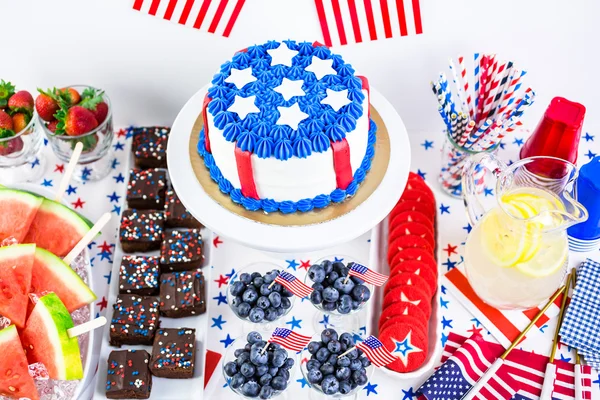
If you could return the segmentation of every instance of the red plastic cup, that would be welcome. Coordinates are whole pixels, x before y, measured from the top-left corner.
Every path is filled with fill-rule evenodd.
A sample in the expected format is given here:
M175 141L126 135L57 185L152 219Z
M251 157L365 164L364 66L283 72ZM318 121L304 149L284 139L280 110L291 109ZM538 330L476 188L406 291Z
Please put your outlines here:
M575 164L578 156L578 151L582 128L586 110L584 105L570 101L562 97L553 98L544 115L533 133L528 139L520 151L520 159L537 156L557 157ZM564 175L564 171L556 171L556 163L549 163L548 168L542 165L535 171L530 171L540 175L555 178Z

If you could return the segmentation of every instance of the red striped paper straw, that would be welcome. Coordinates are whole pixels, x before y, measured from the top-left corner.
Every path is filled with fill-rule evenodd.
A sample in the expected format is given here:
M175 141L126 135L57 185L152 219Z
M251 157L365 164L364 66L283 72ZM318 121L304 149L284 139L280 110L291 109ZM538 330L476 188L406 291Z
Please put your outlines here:
M492 82L494 78L496 71L498 67L498 61L495 54L494 54L489 57L488 64L488 73L486 79L486 85L485 89L484 98L487 102L487 99L490 93Z
M458 56L458 60L460 72L460 76L462 80L464 91L466 97L467 111L472 119L473 115L472 98L471 92L469 86L469 80L467 76L465 63L463 56Z
M483 123L479 128L478 130L471 133L464 146L464 148L469 149L487 132L492 123L492 120L488 119L483 122Z
M521 78L525 73L525 71L515 70L515 73L513 74L513 78L502 100L501 105L496 114L500 118L506 110L510 100L515 93L515 89Z
M460 138L457 143L459 146L463 147L476 125L476 124L472 119L467 125L463 134Z
M459 79L456 68L452 59L453 58L449 58L449 68L452 74L453 80L454 83L457 89L457 95L458 99L461 104L461 111L465 110L467 106L466 103L465 94L461 85L460 79Z
M487 55L483 55L480 65L481 72L480 74L479 89L477 105L477 114L476 121L479 125L482 121L486 121L482 117L483 109L483 105L485 97L485 92L486 82L489 70L489 59Z
M498 68L496 74L495 72L494 78L490 86L490 91L486 97L483 114L484 114L485 118L491 118L491 113L492 107L501 83L507 63L503 62Z

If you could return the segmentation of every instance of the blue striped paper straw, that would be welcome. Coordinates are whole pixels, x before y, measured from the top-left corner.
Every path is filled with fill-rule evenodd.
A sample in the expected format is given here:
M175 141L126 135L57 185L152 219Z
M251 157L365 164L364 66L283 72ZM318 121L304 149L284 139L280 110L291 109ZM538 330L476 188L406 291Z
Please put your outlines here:
M488 119L484 121L484 122L479 128L479 129L471 134L467 140L464 146L464 148L468 149L472 147L475 142L486 132L491 125L492 123L492 119Z
M480 85L479 81L480 67L479 62L480 54L475 52L474 57L474 91L475 109L473 119L477 120L476 119L476 112L479 100L479 93Z
M449 119L448 116L444 110L442 106L438 106L438 111L444 122L448 130L450 130L451 124Z

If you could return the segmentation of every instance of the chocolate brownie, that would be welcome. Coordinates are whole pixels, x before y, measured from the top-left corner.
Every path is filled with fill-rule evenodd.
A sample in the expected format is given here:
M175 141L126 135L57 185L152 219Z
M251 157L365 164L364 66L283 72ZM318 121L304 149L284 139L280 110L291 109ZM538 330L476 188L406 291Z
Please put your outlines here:
M205 280L202 271L198 270L167 273L163 273L160 277L160 314L167 317L176 318L202 314L206 312L205 291Z
M162 272L166 272L188 270L194 269L200 267L203 261L202 248L202 238L198 229L193 229L189 230L173 230L166 233L161 246L160 264Z
M163 236L164 214L162 211L141 210L129 209L123 212L121 217L120 232L120 240L122 248L126 252L142 252L156 250L160 249Z
M202 224L193 217L181 202L177 195L172 189L166 192L165 209L165 226L175 228L179 227L190 228L201 228Z
M152 385L152 376L149 371L150 355L144 350L120 350L111 352L108 358L108 362L106 388L106 397L110 399L149 399Z
M156 334L154 341L151 361L149 367L153 375L157 377L183 379L192 378L194 373L196 348L195 343L195 329L187 328L177 328L175 329L159 329Z
M151 169L145 170L131 169L126 198L130 208L139 209L161 209L164 207L166 187L166 170Z
M132 295L119 295L113 307L114 310L110 327L110 344L119 347L123 344L139 345L151 345L156 331L159 326L159 303L155 297Z
M148 257L142 256L124 255L121 261L119 277L119 294L126 294L149 295L154 295L158 294L159 284L159 273L158 256L152 256Z
M152 127L147 127L133 128L133 140L132 149L134 157L134 162L137 168L167 168L167 163L166 154L167 146L170 130L168 127L162 127L154 126Z

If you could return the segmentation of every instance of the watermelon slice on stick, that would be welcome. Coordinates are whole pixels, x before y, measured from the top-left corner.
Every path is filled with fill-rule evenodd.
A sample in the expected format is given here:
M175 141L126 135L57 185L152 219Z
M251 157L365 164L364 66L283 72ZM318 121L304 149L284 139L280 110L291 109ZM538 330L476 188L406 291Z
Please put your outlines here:
M28 319L22 334L23 347L26 351L27 357L30 363L40 362L45 365L50 379L67 380L83 379L83 370L77 337L69 337L68 329L73 328L74 324L68 311L58 296L52 292L39 299Z
M1 188L0 191L0 210L4 210L0 214L0 242L8 238L14 237L20 244L25 237L36 214L44 198L23 191Z
M49 292L54 292L61 300L69 312L73 311L96 300L96 296L71 267L58 257L46 250L39 247L35 249L33 268L31 275L31 287L30 292L39 295Z
M29 373L27 360L15 325L12 325L4 329L0 330L0 349L2 349L2 356L0 359L0 395L12 398L28 398L32 400L38 400L39 396L33 379Z
M9 319L16 325L21 328L25 325L31 280L33 263L36 246L33 244L22 244L4 247L0 247L0 314Z

